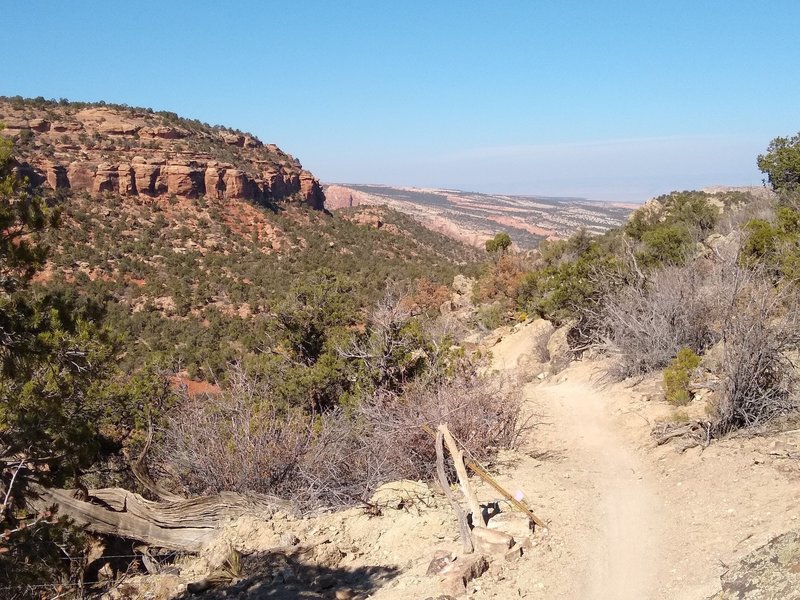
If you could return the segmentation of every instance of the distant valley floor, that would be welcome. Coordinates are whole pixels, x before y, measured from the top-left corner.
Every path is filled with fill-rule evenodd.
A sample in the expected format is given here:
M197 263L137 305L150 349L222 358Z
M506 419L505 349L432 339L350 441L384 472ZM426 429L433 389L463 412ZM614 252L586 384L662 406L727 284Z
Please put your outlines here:
M499 231L506 231L520 249L534 249L542 239L565 239L583 227L591 233L602 233L625 222L630 214L637 206L632 204L592 201L580 198L493 195L453 190L409 188L401 188L379 185L353 184L326 184L324 188L327 209L334 210L367 205L384 205L413 216L430 228L477 247L482 247L485 241Z

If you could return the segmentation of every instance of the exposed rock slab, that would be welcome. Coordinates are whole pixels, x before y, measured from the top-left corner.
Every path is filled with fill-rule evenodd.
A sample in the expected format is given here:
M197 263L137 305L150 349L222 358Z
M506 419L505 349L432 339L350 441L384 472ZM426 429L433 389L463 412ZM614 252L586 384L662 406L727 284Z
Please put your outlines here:
M757 549L720 577L723 589L709 600L770 600L774 599L791 600L800 599L800 530L795 530L776 537L765 545Z

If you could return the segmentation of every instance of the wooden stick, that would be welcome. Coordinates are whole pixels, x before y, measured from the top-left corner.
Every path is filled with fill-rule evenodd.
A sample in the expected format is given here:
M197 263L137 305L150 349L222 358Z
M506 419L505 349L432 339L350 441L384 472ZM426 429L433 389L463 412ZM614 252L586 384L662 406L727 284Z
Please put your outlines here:
M471 470L492 487L508 501L528 516L533 523L541 527L545 527L544 522L536 516L528 506L518 500L503 488L478 464L472 461L468 461L467 465Z
M527 515L534 524L542 527L546 527L543 521L533 513L531 509L525 504L519 501L503 488L477 463L473 461L467 461L466 466L492 487L514 506ZM436 434L427 424L423 424L421 427L425 432L435 438Z
M442 432L438 431L436 435L437 476L441 487L448 501L456 514L463 548L466 554L472 553L474 549L466 516L461 507L452 495L444 467L444 459L443 436Z
M442 423L437 430L443 434L444 442L447 446L453 460L459 483L466 500L469 510L472 514L472 519L473 527L485 527L485 523L480 505L474 492L470 486L468 476L464 465L463 454L459 449L446 424Z

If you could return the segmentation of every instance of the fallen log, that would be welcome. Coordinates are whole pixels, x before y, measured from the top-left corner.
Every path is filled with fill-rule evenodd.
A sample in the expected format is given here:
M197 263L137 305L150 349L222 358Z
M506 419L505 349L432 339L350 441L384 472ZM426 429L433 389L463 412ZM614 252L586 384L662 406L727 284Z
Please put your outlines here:
M44 513L54 507L57 515L65 516L94 533L113 535L140 541L148 545L178 551L197 552L216 538L221 523L247 515L268 518L279 510L294 512L289 503L269 496L259 495L244 495L228 492L195 498L161 502L149 501L139 495L120 488L89 489L87 500L77 499L75 490L46 488L30 482L27 487L26 502L31 509Z

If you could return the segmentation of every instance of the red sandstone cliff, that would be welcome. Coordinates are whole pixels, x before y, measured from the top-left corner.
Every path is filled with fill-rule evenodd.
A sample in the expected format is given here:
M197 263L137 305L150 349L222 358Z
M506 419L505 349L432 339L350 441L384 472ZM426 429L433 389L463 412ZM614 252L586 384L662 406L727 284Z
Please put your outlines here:
M61 103L1 98L0 103L0 122L6 125L1 134L14 138L18 169L34 183L47 185L54 189L68 189L96 194L111 193L125 196L198 198L205 196L223 199L240 199L263 203L282 202L303 202L316 209L324 209L325 197L319 182L295 159L272 144L264 144L253 135L179 118L175 114L117 106Z

